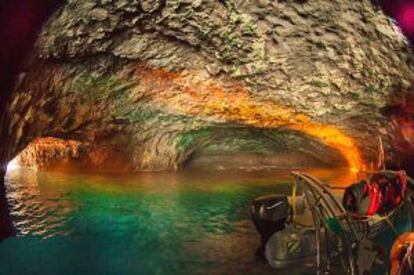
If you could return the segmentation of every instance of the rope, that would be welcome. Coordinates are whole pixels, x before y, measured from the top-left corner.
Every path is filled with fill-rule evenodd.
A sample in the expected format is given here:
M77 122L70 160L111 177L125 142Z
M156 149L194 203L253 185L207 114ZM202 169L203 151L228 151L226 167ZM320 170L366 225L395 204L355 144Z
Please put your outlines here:
M297 216L296 215L296 205L297 189L297 183L295 179L293 180L292 189L292 200L293 208L292 206L293 212L293 217Z

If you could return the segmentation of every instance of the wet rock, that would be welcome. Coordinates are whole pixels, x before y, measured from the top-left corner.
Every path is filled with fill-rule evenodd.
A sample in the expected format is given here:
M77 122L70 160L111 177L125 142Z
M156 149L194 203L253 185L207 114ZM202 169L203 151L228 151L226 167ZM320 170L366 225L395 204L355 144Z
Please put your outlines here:
M141 0L141 7L144 12L152 13L153 12L157 10L161 6L161 2L163 1L157 0Z
M109 14L108 11L102 8L95 8L90 12L90 16L95 19L99 21L103 21L108 18Z
M66 141L54 138L41 138L33 141L29 144L27 148L20 153L15 161L21 166L30 167L36 169L42 169L52 165L55 163L68 162L74 160L80 159L80 151L81 143L74 141Z
M13 160L17 165L38 170L44 170L53 169L59 166L71 167L72 166L79 166L87 167L90 169L103 169L112 171L117 170L126 170L130 169L128 163L122 160L122 156L118 152L119 150L109 145L100 145L88 143L83 143L73 140L65 140L57 138L45 137L41 138L38 138L29 143L27 147L17 155L17 157Z

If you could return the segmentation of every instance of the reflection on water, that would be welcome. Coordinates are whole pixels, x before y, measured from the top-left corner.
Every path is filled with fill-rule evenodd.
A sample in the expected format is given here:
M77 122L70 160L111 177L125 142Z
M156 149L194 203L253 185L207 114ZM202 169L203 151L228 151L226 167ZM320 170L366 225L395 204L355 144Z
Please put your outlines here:
M59 234L65 234L65 230L60 230L60 227L64 225L66 215L73 209L70 200L66 200L60 190L51 186L48 188L44 188L39 185L45 182L42 174L39 174L32 170L23 170L14 170L8 174L6 178L7 196L8 201L11 206L11 214L14 220L15 226L18 230L19 235L28 235L39 236L46 238ZM51 179L54 183L58 183L61 179L60 178Z
M287 171L244 172L240 171L167 173L126 175L113 173L106 175L52 172L44 173L21 169L10 172L6 178L7 196L19 237L8 239L0 243L0 274L182 274L203 274L207 273L270 274L276 272L264 263L255 261L254 254L260 240L248 219L247 210L251 200L257 196L269 193L290 193L289 178ZM312 173L337 186L356 179L344 171L316 171ZM295 274L306 274L302 268L290 273Z

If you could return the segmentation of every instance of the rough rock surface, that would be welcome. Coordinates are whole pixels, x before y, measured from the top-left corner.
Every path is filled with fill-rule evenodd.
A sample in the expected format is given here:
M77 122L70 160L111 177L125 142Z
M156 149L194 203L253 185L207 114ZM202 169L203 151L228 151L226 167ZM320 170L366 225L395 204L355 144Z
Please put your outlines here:
M74 141L65 141L53 138L44 138L40 139L36 139L29 144L18 156L15 161L20 165L30 167L42 169L42 168L47 167L57 162L75 160L80 158L80 151L81 143Z
M296 151L328 163L340 163L344 160L353 167L375 160L376 137L380 135L384 140L389 160L395 159L398 154L392 145L396 128L381 110L402 98L414 79L413 58L406 41L393 24L369 0L255 1L233 0L74 0L69 2L50 19L44 28L16 88L8 110L10 122L7 140L0 155L8 161L33 139L40 136L52 136L119 148L135 169L146 170L179 169L193 154L229 154L245 151L267 155L285 150Z
M15 164L20 166L32 168L38 170L45 170L57 168L69 168L79 167L93 169L120 170L130 170L131 168L127 160L124 160L121 153L115 148L107 146L99 146L94 144L84 143L72 140L64 140L56 138L47 137L45 138L36 138L22 151L18 155L14 160Z

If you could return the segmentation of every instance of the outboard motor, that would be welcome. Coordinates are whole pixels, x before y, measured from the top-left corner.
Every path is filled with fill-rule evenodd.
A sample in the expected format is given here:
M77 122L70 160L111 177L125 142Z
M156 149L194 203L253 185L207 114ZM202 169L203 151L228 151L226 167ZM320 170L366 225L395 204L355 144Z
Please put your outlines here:
M257 198L253 200L250 210L250 215L256 229L261 237L261 245L256 253L260 257L264 256L265 245L273 234L278 231L285 229L286 225L290 218L292 214L291 207L286 196L276 195L265 195Z

